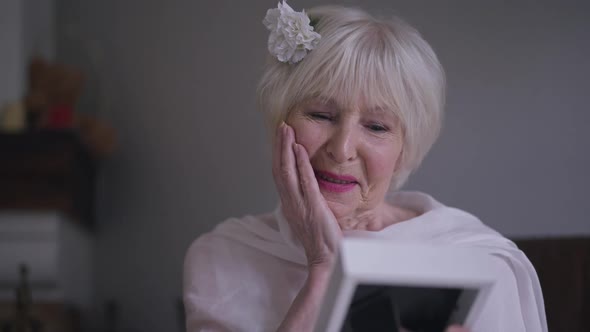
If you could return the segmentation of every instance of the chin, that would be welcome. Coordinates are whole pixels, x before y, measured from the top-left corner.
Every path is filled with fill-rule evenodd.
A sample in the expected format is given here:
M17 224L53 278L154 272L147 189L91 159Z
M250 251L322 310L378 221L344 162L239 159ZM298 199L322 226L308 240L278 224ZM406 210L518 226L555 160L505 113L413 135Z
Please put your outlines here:
M351 209L351 205L339 202L327 201L327 204L329 208L332 212L337 220L339 220L346 217L351 215L354 210L355 209Z

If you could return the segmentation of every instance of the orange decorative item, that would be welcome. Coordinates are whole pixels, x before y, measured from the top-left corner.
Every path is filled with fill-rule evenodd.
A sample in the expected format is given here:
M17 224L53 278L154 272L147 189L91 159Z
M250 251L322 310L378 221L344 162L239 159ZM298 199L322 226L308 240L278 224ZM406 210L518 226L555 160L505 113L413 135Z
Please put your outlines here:
M27 113L27 125L29 129L38 130L46 129L51 130L58 130L71 129L77 132L82 143L86 145L94 157L101 158L108 156L113 152L116 144L115 131L109 124L92 115L81 112L76 112L76 106L82 93L85 78L80 70L61 64L52 64L39 57L35 57L30 62L28 76L28 90L25 100L25 105Z
M40 58L34 58L29 67L29 89L25 101L29 115L29 128L65 129L73 127L75 123L74 116L75 107L81 95L84 83L84 76L81 71L61 64L51 64Z

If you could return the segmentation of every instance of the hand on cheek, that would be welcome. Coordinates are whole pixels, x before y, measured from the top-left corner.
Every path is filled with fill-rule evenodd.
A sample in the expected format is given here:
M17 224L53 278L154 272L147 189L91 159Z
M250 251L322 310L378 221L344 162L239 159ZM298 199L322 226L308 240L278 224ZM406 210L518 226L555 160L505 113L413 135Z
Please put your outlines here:
M341 231L335 218L328 206L319 189L317 181L306 150L302 145L296 143L293 129L283 122L277 130L273 152L273 176L281 201L283 214L289 223L291 229L304 247L310 268L325 267L330 267L334 260L341 237Z

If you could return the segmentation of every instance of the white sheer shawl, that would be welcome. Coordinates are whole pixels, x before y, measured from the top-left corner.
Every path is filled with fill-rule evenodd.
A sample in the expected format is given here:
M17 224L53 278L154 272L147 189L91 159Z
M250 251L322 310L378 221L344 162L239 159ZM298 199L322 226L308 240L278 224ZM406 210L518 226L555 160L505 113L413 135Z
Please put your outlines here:
M229 219L219 225L211 232L202 236L193 243L187 252L184 269L184 300L186 313L187 331L275 331L306 278L306 259L302 248L291 232L278 207L273 214ZM388 227L379 232L357 231L347 231L343 235L380 238L392 241L425 242L436 244L483 248L496 258L499 279L481 315L471 329L475 332L520 331L543 332L547 331L543 300L539 282L533 267L527 258L513 243L485 225L474 216L458 209L447 207L425 194L416 192L398 192L389 199L391 203L420 212L418 217Z

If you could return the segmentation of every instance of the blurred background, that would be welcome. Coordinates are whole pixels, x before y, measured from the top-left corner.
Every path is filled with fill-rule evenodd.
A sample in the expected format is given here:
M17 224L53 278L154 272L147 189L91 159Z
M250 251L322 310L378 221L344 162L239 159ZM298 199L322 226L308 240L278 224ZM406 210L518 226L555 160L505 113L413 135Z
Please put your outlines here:
M268 8L276 7L277 0L240 1L220 0L184 1L156 1L0 0L0 118L2 125L0 148L0 321L14 318L14 289L22 283L17 263L28 263L28 288L33 297L33 312L41 322L58 316L75 323L58 323L89 331L183 331L181 299L183 254L194 239L228 217L270 211L277 202L270 169L270 148L262 118L255 106L255 87L267 55L266 45L268 34L261 22ZM406 188L428 192L442 202L472 212L493 228L513 239L577 239L590 237L588 193L590 186L590 82L590 3L585 1L445 1L401 0L329 1L293 0L288 3L296 10L331 3L360 6L379 16L399 15L417 28L436 50L448 77L447 115L442 135L418 172L412 176ZM588 300L575 294L576 314L590 313ZM556 281L542 279L543 287L568 287ZM590 273L576 264L582 276L586 286ZM574 259L590 262L589 250ZM66 304L40 308L41 302Z

